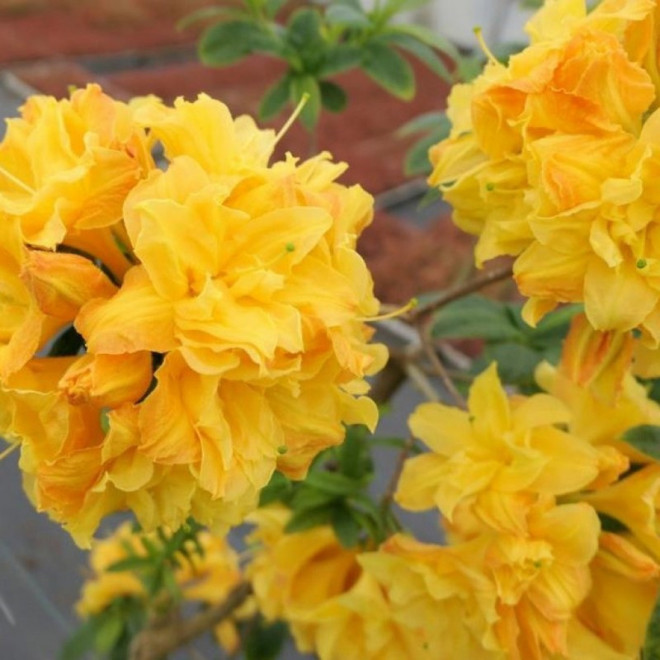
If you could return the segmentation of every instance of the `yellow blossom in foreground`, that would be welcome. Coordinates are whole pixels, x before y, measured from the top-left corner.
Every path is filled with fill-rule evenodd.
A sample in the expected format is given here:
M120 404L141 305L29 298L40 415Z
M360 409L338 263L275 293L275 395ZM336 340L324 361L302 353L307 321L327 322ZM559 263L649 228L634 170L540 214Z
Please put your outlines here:
M600 330L640 328L648 345L657 346L660 339L660 288L657 276L658 266L657 179L660 163L657 48L659 23L655 0L604 0L588 13L584 0L556 0L547 2L528 25L532 45L510 58L507 66L491 61L475 82L457 87L449 98L448 115L453 125L449 138L429 151L434 169L429 184L439 187L454 209L454 219L460 227L479 236L475 254L478 264L504 254L515 256L514 276L521 292L529 298L523 314L532 325L560 302L584 302L589 323Z
M302 162L291 156L269 164L277 137L245 117L234 119L225 105L202 94L194 103L178 99L172 108L150 97L128 105L113 101L93 84L62 101L40 96L30 99L0 145L0 215L6 219L0 265L6 284L0 306L4 320L0 335L0 431L11 443L20 443L25 489L36 506L66 527L85 546L105 514L130 508L146 530L163 524L176 529L189 515L216 529L241 522L276 469L301 479L319 451L343 441L345 424L376 425L377 413L366 378L382 368L387 354L383 346L368 344L374 331L363 323L379 311L370 274L355 248L360 233L372 220L373 200L362 188L336 183L346 165L333 163L327 153ZM154 168L149 150L161 144L168 160L162 169ZM48 344L57 357L34 357Z
M610 469L610 457L581 438L559 428L571 421L571 413L557 398L542 394L529 397L507 395L500 383L494 363L475 380L471 388L466 411L436 403L421 404L409 419L412 432L429 446L431 451L405 461L395 498L405 509L422 510L437 506L450 524L459 505L465 504L485 524L504 530L524 529L528 506L536 495L562 495L581 489L595 480L603 469ZM625 470L625 460L619 468Z
M321 660L397 660L404 657L413 660L429 660L435 657L426 634L418 622L407 621L380 582L362 568L360 550L343 548L329 526L314 527L304 531L286 534L283 529L292 514L285 507L271 506L260 510L250 517L257 527L251 538L254 543L254 557L247 570L247 575L253 586L259 609L269 619L283 619L288 623L297 646L302 652L315 652Z
M580 658L571 648L570 624L591 589L590 564L597 551L600 526L596 512L586 503L555 505L553 498L544 498L528 509L524 529L518 532L485 527L472 540L455 543L444 547L421 543L400 535L392 537L375 553L365 555L362 561L367 571L373 572L387 587L396 615L411 625L420 625L428 636L436 658L469 657L491 659L510 659Z

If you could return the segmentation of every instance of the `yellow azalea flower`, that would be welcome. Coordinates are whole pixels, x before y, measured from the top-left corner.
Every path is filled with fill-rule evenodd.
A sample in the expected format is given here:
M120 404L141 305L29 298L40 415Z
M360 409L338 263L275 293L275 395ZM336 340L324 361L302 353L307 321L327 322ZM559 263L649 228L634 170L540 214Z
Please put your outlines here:
M105 514L131 508L143 527L178 526L190 515L217 530L239 522L257 503L259 493L276 469L301 479L319 451L343 441L346 423L375 426L378 414L366 379L384 366L386 347L369 344L374 331L364 323L379 312L371 276L355 248L360 233L372 220L373 200L360 186L346 187L335 180L347 167L323 154L302 163L290 155L280 162L268 163L277 138L272 130L260 130L249 117L233 119L225 105L202 94L193 104L180 99L170 108L152 97L123 105L104 94L95 84L60 102L45 96L30 99L0 145L0 215L4 218L0 268L6 288L0 304L4 322L0 332L0 430L10 442L20 443L25 488L39 510L47 512L85 546ZM56 339L55 350L70 351L63 359L34 358L40 349ZM156 170L149 151L161 144L169 163Z
M316 653L321 660L360 660L364 658L377 658L381 660L396 660L403 657L418 660L437 657L429 645L427 636L418 624L409 624L399 620L399 615L387 592L373 576L364 571L358 562L360 550L343 548L329 526L314 527L304 531L286 534L283 529L292 514L282 506L272 506L257 511L249 519L258 525L252 536L254 557L247 570L260 611L269 619L281 618L288 623L299 651Z
M403 507L413 510L422 510L437 506L451 524L456 507L464 502L469 506L474 505L474 512L478 517L504 529L520 530L526 515L526 505L512 507L518 493L557 495L569 493L583 488L597 477L605 460L599 451L581 438L557 427L571 422L570 412L558 399L547 395L535 395L531 397L507 396L500 383L494 363L475 380L471 388L466 411L435 403L420 405L410 418L411 431L431 448L431 452L406 460L395 497Z
M147 390L152 380L152 358L148 352L117 355L101 355L85 354L74 362L64 374L58 385L66 394L69 401L75 405L92 401L100 408L115 408L124 403L138 401Z
M385 584L398 616L409 624L421 626L429 636L431 647L437 650L432 657L509 658L520 660L562 657L579 658L571 647L571 623L578 609L590 592L591 584L590 565L597 551L600 523L594 509L584 503L556 505L553 497L546 497L527 509L524 529L518 532L485 527L471 540L442 547L422 543L397 535L387 541L377 553L365 555L360 562Z
M69 100L57 101L53 97L31 96L22 109L22 118L9 120L6 136L0 145L0 212L20 219L22 234L27 243L51 249L65 241L68 231L107 227L121 220L123 203L126 195L153 165L143 130L135 124L128 106L112 99L103 93L98 85L90 85L83 89L75 91Z
M609 478L594 485L603 485L626 470L628 461L623 456L638 463L647 463L650 458L619 439L621 434L631 427L647 424L660 426L660 406L648 396L646 389L632 376L632 360L636 342L630 334L614 331L600 332L592 328L584 315L577 315L573 320L563 347L559 365L555 367L546 362L541 363L536 370L536 380L542 388L565 403L573 413L569 427L571 432L600 448L602 452L609 452L612 460Z
M45 341L65 323L62 319L49 317L41 310L30 289L22 277L24 265L27 260L28 252L21 242L18 221L3 217L0 226L0 278L2 282L2 294L0 301L0 381L6 380L8 376L22 368L35 354Z
M83 304L94 298L111 297L117 289L110 280L91 260L75 254L28 250L22 265L21 277L42 312L52 317L62 319L62 323L69 322L75 318Z
M558 0L547 2L528 25L533 44L510 59L507 66L489 63L481 77L450 95L448 114L454 125L449 137L429 151L434 170L428 183L439 188L454 207L455 223L480 237L475 252L477 264L504 254L516 257L513 274L521 292L529 298L523 316L531 325L561 302L584 302L589 323L600 330L640 328L649 347L660 343L660 288L657 284L658 259L654 252L658 230L653 213L658 203L655 183L658 174L660 135L657 97L660 85L657 63L658 21L657 4L652 0L605 0L589 13L583 0Z
M578 609L577 620L613 650L632 660L639 657L639 650L644 644L648 622L657 599L660 582L660 565L621 534L602 533L600 537L599 550L591 565L592 587L588 596Z
M656 560L660 560L660 540L658 520L658 510L660 502L660 465L654 463L648 465L624 478L609 487L587 494L583 498L599 511L618 520L626 526L634 536L651 554Z
M511 659L543 658L552 653L569 656L567 624L577 608L589 593L591 582L589 565L597 551L600 525L596 512L584 503L557 506L541 506L529 513L527 536L499 535L487 545L485 557L485 566L497 585L499 622L494 626L502 647L509 650Z
M412 630L421 631L430 657L446 660L457 657L479 660L503 660L506 656L493 632L493 625L498 619L494 583L478 569L482 554L474 544L461 546L439 546L422 543L402 534L396 534L385 542L376 552L365 553L358 559L366 572L376 578L386 591L395 619ZM410 658L425 658L425 654L419 652Z

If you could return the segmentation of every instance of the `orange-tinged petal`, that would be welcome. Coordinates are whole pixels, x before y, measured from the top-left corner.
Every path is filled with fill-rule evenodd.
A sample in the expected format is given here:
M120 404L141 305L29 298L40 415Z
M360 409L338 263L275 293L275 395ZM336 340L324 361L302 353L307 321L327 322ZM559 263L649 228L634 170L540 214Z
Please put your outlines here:
M123 284L115 296L107 300L93 300L85 305L75 321L75 327L85 338L89 350L93 352L114 354L138 352L144 350L162 352L174 349L177 345L174 335L174 322L172 304L158 296L151 283L147 274L142 267L134 267L127 273Z

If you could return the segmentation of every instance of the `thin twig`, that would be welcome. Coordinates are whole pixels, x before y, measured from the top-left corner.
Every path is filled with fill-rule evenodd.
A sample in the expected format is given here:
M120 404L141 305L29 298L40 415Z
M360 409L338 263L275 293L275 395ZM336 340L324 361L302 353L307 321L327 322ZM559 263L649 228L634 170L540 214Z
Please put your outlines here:
M413 448L414 444L414 439L412 435L409 435L406 439L405 443L398 455L394 470L387 487L382 497L380 505L382 510L387 510L390 506L393 500L401 473L402 473L405 462Z
M225 619L237 608L241 605L252 592L251 585L245 581L237 585L223 602L201 611L192 617L176 621L165 627L160 626L148 627L141 631L132 642L130 652L130 660L160 660L168 654L190 642Z
M431 323L427 322L419 327L419 331L422 342L422 346L434 370L435 374L439 377L445 388L457 406L463 409L467 408L465 399L457 389L447 370L438 356L436 350L431 332Z
M438 309L447 304L481 289L489 285L508 278L513 272L511 264L497 269L491 270L460 285L450 290L425 304L420 305L410 311L407 316L407 320L413 323L417 322L428 314Z
M436 402L440 401L442 399L424 372L418 365L411 361L409 361L404 363L405 372L414 385L429 401Z

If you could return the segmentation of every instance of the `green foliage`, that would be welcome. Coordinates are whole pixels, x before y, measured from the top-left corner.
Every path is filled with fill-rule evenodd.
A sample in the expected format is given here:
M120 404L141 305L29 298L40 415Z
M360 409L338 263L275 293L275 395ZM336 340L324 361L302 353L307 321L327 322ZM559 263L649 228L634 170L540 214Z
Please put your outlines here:
M181 528L170 534L161 529L157 530L156 539L145 534L139 537L140 548L136 550L132 545L126 543L126 557L110 565L107 570L111 572L129 571L135 573L143 583L146 591L146 598L130 597L116 598L102 611L84 621L63 647L58 660L78 660L91 652L109 660L124 660L129 657L130 642L146 624L149 610L155 608L158 614L171 609L181 596L173 571L184 561L192 561L193 554L204 554L196 534L202 527L190 518Z
M656 460L660 460L660 426L644 424L626 430L621 439L626 442L639 451Z
M261 492L260 507L276 501L282 501L294 512L286 528L288 533L299 532L320 525L328 524L332 526L340 542L346 547L353 547L369 540L377 544L381 542L396 529L396 521L369 496L368 488L373 478L373 462L371 456L371 445L376 444L386 444L400 449L405 441L401 439L388 438L384 439L373 438L364 426L349 426L347 430L345 442L340 446L331 448L321 453L314 462L305 480L300 482L292 482L277 471L268 486Z
M660 657L660 597L656 602L646 630L645 642L640 656L642 660L654 660Z
M481 372L491 361L497 361L501 378L504 383L518 386L523 392L535 392L534 370L541 361L557 362L561 348L561 342L565 336L572 318L581 308L576 305L566 306L545 317L534 329L523 322L521 314L522 304L497 301L478 295L470 295L448 304L435 314L432 324L432 336L439 339L481 339L484 343L482 354L473 364L473 373Z
M58 660L79 660L86 657L92 652L97 657L103 657L109 660L124 660L129 657L129 649L132 639L146 624L146 610L143 602L139 599L131 597L122 597L114 600L107 608L86 620L67 641L59 653Z
M275 660L281 652L288 635L288 627L284 622L280 621L269 623L259 616L249 624L249 628L244 636L245 641L244 646L244 652L245 660Z
M200 61L212 66L228 66L254 54L265 54L283 60L287 68L283 76L268 89L260 104L259 115L264 120L274 117L290 102L295 106L306 93L308 101L300 116L301 123L311 132L317 124L322 109L341 113L348 101L346 91L329 77L357 67L388 92L404 100L410 100L415 94L415 76L412 68L402 51L422 62L440 77L450 81L453 77L440 53L451 59L460 59L459 51L448 41L419 26L405 25L393 22L399 13L423 5L428 0L388 0L367 11L358 0L331 0L325 5L310 3L282 16L287 0L243 0L237 5L221 5L201 10L184 19L180 25L186 27L199 21L212 22L204 29L198 44Z

